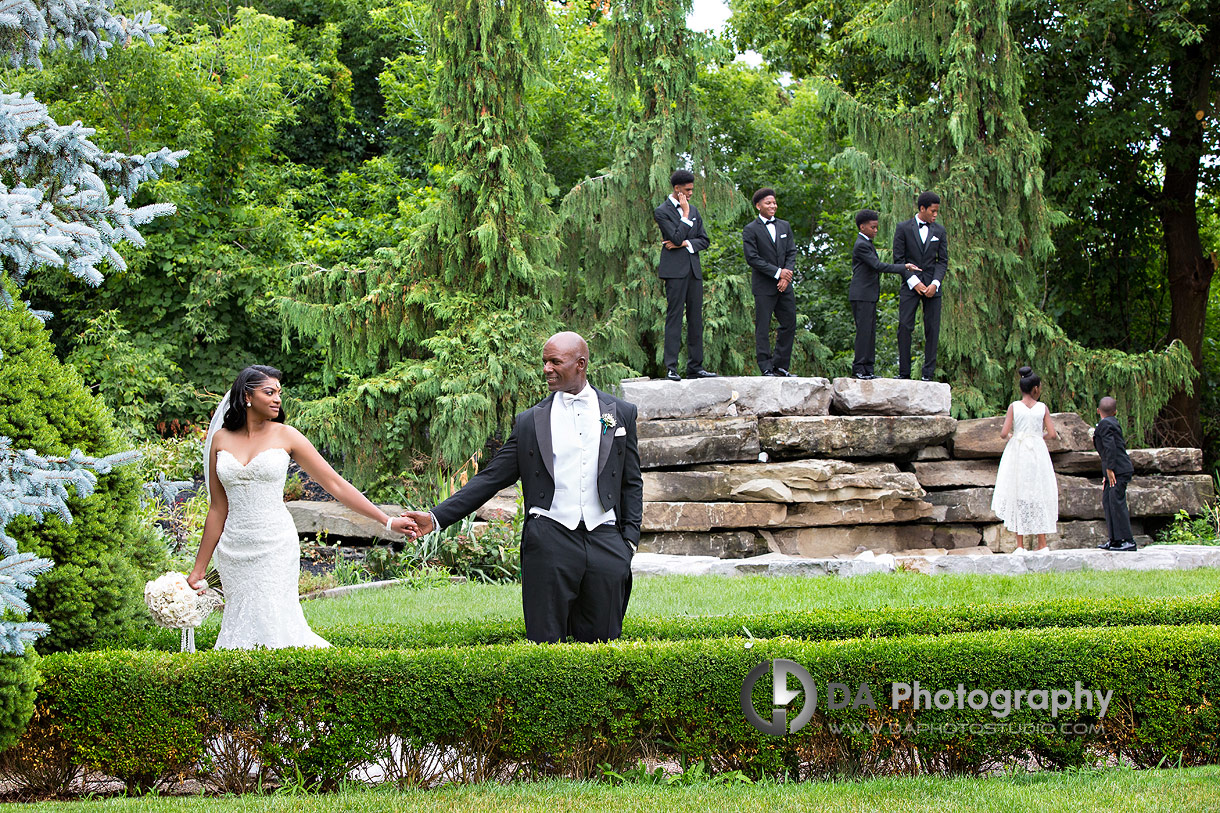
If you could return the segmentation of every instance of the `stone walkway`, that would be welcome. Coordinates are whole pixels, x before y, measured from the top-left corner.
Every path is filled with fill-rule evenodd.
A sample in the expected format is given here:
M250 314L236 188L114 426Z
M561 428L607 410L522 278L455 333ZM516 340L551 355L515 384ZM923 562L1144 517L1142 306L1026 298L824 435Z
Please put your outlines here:
M899 556L866 552L853 558L813 559L773 553L742 559L721 559L716 557L637 553L631 561L634 575L700 575L841 576L845 577L878 573L890 573L905 569L932 575L955 574L1018 575L1033 573L1091 570L1181 570L1205 567L1220 568L1220 546L1184 545L1154 545L1129 553L1110 552L1093 549L1054 550L996 555L963 555Z

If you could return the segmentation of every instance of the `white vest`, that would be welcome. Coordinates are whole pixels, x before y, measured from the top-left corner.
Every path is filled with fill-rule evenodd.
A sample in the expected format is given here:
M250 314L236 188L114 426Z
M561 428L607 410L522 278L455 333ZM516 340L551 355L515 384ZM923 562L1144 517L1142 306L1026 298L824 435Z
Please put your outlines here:
M597 393L588 384L570 405L564 393L554 393L550 415L555 491L550 509L534 508L531 513L550 518L573 531L583 519L586 528L590 529L616 520L614 509L603 510L600 500L597 481L598 461L602 430Z

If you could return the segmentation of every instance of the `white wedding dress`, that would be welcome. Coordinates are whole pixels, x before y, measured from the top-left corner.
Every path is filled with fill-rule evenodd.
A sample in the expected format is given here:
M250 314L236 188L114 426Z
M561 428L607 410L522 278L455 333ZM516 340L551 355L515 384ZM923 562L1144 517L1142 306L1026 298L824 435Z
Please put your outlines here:
M1031 408L1019 401L1013 403L1013 431L1000 460L992 503L992 510L1008 530L1020 535L1054 534L1057 530L1058 508L1057 482L1051 458L1043 436L1044 417L1048 408L1040 401Z
M223 532L212 556L222 581L225 604L216 649L237 649L299 647L326 647L330 644L312 631L302 613L298 596L300 549L294 523L282 499L290 456L281 448L264 449L244 466L226 449L216 453L216 473L227 495L228 511Z

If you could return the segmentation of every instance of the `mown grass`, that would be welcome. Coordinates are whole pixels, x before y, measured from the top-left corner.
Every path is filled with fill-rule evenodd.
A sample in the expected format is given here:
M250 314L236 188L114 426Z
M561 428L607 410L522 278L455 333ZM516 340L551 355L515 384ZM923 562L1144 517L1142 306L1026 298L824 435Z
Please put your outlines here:
M1056 772L986 778L913 777L852 781L748 785L696 785L681 787L630 784L621 786L570 781L453 786L429 791L398 791L383 787L316 796L274 796L148 798L39 803L14 807L42 811L142 813L146 811L238 813L269 812L330 813L334 811L572 811L576 813L603 810L707 813L711 811L878 811L882 813L983 813L1103 811L1189 813L1220 808L1220 766L1178 770L1112 770Z
M635 578L628 612L630 616L660 618L836 609L853 610L915 606L948 606L1045 601L1060 599L1108 599L1118 602L1130 597L1198 596L1220 591L1220 574L1214 568L1178 571L1086 571L1008 576L972 575L927 576L913 573L878 574L851 578L672 576ZM400 588L360 591L341 598L304 602L305 614L311 625L322 627L354 623L395 623L413 625L472 619L520 619L521 610L520 585L461 584L422 590Z

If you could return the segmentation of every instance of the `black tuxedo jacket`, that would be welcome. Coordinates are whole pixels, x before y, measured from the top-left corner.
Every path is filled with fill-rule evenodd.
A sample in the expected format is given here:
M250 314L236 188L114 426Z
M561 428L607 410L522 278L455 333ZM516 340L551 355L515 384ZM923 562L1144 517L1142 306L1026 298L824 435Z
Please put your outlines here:
M1099 454L1103 470L1113 470L1116 475L1133 475L1133 466L1126 451L1125 442L1121 428L1115 417L1107 417L1100 420L1095 428L1093 439L1094 445Z
M929 236L926 245L920 241L916 220L914 217L897 225L894 237L892 259L898 264L913 263L922 269L917 275L922 283L926 285L934 281L943 281L947 270L948 254L946 230L938 223L932 223L929 227ZM904 271L904 282L899 292L905 296L919 296L904 283L909 275ZM934 297L941 297L942 291L939 286Z
M767 293L776 294L777 275L781 268L795 269L797 251L789 223L777 218L774 223L777 239L773 242L766 226L760 218L756 217L743 228L743 251L747 263L753 271L751 282L752 290L755 295Z
M849 301L877 302L879 298L880 282L880 273L896 273L904 280L909 276L904 264L889 264L881 262L873 242L862 234L858 234L852 253L852 276L849 288Z
M702 279L702 275L699 252L707 248L710 244L703 222L695 206L691 203L689 220L693 221L693 226L684 223L679 209L667 199L654 210L654 218L661 231L662 238L680 246L684 241L689 240L694 253L689 252L686 248L672 249L661 246L658 267L658 276L662 279L682 279L692 272L696 279Z
M550 509L555 490L553 451L550 422L554 393L542 401L516 416L512 433L490 463L457 492L433 509L439 530L448 527L473 512L500 490L520 480L523 486L524 506L527 515L531 508ZM615 416L615 427L607 429L601 436L598 463L598 492L603 509L614 508L617 527L625 539L636 546L639 542L642 517L643 487L636 430L637 409L634 405L596 389L600 416L609 413ZM624 434L615 434L620 427L626 430Z

